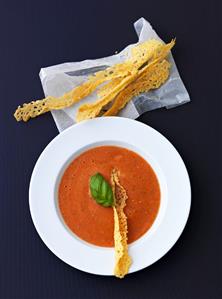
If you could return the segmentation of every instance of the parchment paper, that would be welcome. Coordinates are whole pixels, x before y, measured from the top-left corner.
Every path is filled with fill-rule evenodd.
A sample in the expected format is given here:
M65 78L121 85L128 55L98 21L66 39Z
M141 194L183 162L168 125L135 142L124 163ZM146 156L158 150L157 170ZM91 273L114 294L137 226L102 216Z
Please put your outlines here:
M122 62L126 57L130 48L134 45L129 45L118 54L103 58L78 62L65 63L41 69L40 73L40 77L44 92L46 96L50 95L55 97L60 96L87 80L87 77L97 71L102 70L116 63ZM181 79L172 55L170 55L169 59L171 63L170 75L167 81L158 89L141 94L133 98L119 114L119 116L135 119L144 112L163 107L172 108L190 101L189 95ZM92 94L71 107L61 110L56 110L52 111L52 115L59 131L60 132L75 123L75 118L78 107L84 103L95 101L96 97L95 93ZM152 28L149 22L142 18L133 23L138 37L138 42L143 42L152 38L160 39L156 32Z

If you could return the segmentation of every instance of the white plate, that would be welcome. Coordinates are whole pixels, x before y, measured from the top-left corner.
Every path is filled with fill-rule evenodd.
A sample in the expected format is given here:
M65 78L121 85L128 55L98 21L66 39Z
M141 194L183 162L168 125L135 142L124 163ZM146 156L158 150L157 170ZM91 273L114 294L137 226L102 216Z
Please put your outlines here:
M179 238L185 226L189 213L191 201L191 191L189 179L185 166L179 154L169 141L154 129L139 122L125 118L112 117L98 118L80 123L69 128L57 136L43 151L36 164L31 178L29 194L31 215L35 226L40 236L48 248L58 257L69 265L86 272L103 275L112 275L114 264L114 249L94 246L83 241L70 232L64 224L60 216L57 206L57 190L60 179L67 165L78 155L89 148L101 145L117 145L133 150L145 158L152 166L159 180L161 192L161 201L159 213L150 230L141 238L129 246L129 250L133 263L130 269L130 273L140 270L154 263L167 253Z

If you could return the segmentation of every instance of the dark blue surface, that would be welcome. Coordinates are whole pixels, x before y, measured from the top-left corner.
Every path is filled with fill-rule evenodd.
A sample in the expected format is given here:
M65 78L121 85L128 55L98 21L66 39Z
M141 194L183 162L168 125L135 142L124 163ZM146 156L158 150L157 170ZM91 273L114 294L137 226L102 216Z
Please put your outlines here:
M138 299L142 298L159 299L216 299L222 297L221 286L221 236L222 230L221 165L221 57L221 6L220 1L150 1L146 0L140 1L56 1L0 1L0 47L1 97L0 120L1 124L0 147L1 192L0 223L1 238L0 243L0 299L61 298L105 298ZM110 277L101 277L87 274L74 269L65 264L52 254L40 240L31 221L28 202L28 191L31 172L38 157L44 148L58 133L50 114L45 115L27 123L16 123L12 115L17 105L32 99L41 98L43 94L38 74L41 67L60 63L110 55L137 40L132 24L140 16L147 18L163 38L167 41L176 36L177 43L173 53L182 77L192 99L191 103L168 111L163 109L144 114L139 120L150 125L165 135L178 149L185 161L191 178L193 195L191 214L184 233L172 250L158 262L149 268L120 280Z

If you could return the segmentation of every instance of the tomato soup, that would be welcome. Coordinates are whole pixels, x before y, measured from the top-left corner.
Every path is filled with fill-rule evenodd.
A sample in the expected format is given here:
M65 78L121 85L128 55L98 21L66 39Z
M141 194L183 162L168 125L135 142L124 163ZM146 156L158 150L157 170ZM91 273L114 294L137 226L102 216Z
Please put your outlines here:
M104 207L100 205L90 196L89 187L89 181L91 176L98 172L102 174L106 180L110 182L110 175L113 168L118 169L120 173L120 181L127 193L128 197L124 211L127 217L128 227L128 244L141 237L152 225L157 215L160 204L160 190L158 180L151 166L140 156L136 153L125 148L114 146L99 146L84 152L71 162L63 174L59 187L58 194L58 202L60 211L64 221L71 231L80 238L88 242L99 246L110 247L114 246L114 228L113 209L110 207Z

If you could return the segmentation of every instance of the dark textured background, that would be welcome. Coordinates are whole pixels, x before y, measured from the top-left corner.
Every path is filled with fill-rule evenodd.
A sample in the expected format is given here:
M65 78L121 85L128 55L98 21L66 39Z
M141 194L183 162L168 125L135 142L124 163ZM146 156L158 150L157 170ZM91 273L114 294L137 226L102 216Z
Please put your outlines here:
M0 214L0 299L16 298L54 298L117 298L138 299L143 298L160 299L213 299L222 298L221 285L221 235L222 231L221 162L221 58L221 8L220 1L178 1L151 1L145 0L129 1L30 1L1 1L0 0L0 99L1 103L0 114L1 129L0 142L1 199ZM42 97L43 94L38 74L41 67L60 63L110 55L137 40L132 23L141 16L147 18L166 42L177 36L177 43L173 53L182 77L192 99L191 103L172 110L157 110L143 115L139 120L150 125L161 132L177 147L187 166L191 179L193 196L191 214L184 233L172 250L163 258L152 266L121 281L112 277L101 277L87 274L74 269L62 262L49 251L37 235L30 216L28 202L28 191L31 172L38 157L44 148L58 133L49 113L29 123L16 123L12 116L14 109L25 100Z

